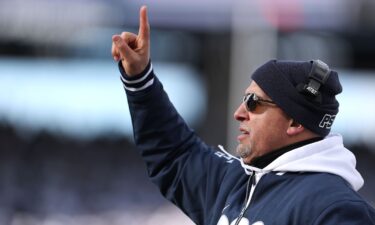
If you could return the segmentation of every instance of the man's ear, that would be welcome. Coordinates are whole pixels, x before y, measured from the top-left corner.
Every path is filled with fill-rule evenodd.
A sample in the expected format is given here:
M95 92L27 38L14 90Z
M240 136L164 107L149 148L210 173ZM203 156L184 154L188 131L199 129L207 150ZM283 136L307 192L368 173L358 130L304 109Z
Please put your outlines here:
M292 119L290 120L290 124L287 130L287 134L291 136L292 136L302 133L305 129L301 124Z

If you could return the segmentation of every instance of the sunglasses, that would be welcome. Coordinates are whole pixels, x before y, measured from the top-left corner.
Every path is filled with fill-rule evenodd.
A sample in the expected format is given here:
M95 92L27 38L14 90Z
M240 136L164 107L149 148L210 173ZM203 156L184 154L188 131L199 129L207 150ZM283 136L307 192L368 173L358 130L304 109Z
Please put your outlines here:
M266 103L274 105L276 105L276 103L270 100L266 100L259 97L254 93L247 93L243 98L243 104L244 102L247 110L247 111L252 112L254 112L258 104L262 103Z

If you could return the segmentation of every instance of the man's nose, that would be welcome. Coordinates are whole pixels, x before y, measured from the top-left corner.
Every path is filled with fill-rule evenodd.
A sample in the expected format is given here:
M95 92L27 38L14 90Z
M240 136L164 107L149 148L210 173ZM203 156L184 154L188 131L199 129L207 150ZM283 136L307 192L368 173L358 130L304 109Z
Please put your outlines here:
M244 103L240 104L239 106L234 113L234 118L238 121L243 121L248 119L249 118L249 114L245 107Z

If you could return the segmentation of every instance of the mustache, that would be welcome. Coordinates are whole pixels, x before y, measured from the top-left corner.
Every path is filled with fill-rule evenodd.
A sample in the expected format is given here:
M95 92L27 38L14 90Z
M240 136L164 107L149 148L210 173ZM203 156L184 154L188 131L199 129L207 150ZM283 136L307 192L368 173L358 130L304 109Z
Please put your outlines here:
M240 123L239 130L241 131L245 131L249 133L251 132L251 128L245 125L241 124Z

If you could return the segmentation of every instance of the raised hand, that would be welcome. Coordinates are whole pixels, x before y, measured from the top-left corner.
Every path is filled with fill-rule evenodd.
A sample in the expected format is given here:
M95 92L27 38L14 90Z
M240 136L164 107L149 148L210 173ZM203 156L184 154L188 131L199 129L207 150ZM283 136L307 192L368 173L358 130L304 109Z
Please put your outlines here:
M139 28L138 35L128 32L122 32L121 35L116 34L112 36L112 54L113 58L117 61L121 60L124 69L128 76L133 76L139 74L145 69L148 64L150 57L150 27L148 22L147 9L146 5L140 8L140 22Z

